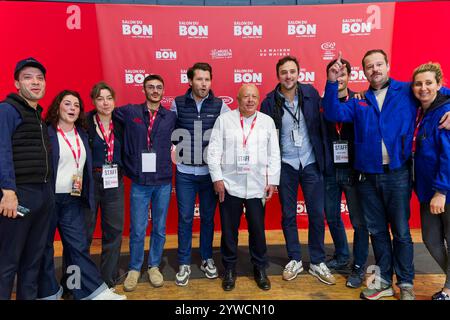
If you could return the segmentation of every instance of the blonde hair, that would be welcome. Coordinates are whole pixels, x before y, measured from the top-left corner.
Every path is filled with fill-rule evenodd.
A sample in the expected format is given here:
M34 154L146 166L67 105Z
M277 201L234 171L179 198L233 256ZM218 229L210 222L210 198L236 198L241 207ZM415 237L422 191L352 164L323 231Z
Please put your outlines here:
M435 75L436 82L441 85L443 81L443 73L441 67L439 63L432 62L428 62L419 66L414 70L413 75L413 82L414 82L416 75L426 72L433 72Z

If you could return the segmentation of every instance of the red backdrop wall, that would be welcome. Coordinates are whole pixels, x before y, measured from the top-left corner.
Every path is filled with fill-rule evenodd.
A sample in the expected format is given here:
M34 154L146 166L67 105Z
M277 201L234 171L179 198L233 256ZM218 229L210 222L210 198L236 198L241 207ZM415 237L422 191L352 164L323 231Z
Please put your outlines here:
M31 55L47 66L47 93L41 104L46 108L52 99L60 90L68 88L78 90L85 101L88 110L92 108L89 98L89 90L96 81L105 80L116 89L118 105L143 102L142 81L146 74L157 73L164 77L166 84L164 106L168 107L175 96L183 94L188 88L186 71L196 61L207 61L213 66L213 91L233 109L237 107L235 98L238 87L245 82L257 83L263 98L276 84L275 63L281 57L290 53L300 59L300 81L312 84L322 93L325 81L325 66L341 50L345 58L353 64L350 86L353 90L361 90L367 86L362 70L360 59L366 50L382 47L391 59L391 75L400 80L408 80L414 67L429 60L439 61L447 72L450 58L446 50L450 46L446 40L450 27L445 22L446 14L450 8L450 2L404 3L384 3L337 5L271 7L191 7L129 5L104 5L68 3L0 2L0 40L3 45L0 62L0 98L14 90L12 75L16 61ZM277 196L267 204L266 224L268 229L281 229L281 215ZM177 233L177 215L176 196L173 191L166 232ZM297 209L300 228L307 227L306 209L300 189ZM420 227L417 200L413 197L411 227ZM125 233L128 234L129 216L129 181L126 181L126 196L127 207ZM342 208L344 222L350 226L344 198ZM199 223L197 218L193 230L198 231ZM219 230L219 218L217 214L215 227Z

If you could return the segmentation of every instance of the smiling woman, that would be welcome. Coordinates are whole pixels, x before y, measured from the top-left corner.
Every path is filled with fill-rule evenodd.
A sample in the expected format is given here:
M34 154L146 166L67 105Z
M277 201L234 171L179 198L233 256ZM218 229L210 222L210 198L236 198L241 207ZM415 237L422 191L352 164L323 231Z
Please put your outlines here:
M423 240L428 250L447 276L446 281L442 290L433 295L432 300L450 300L450 265L449 261L450 249L448 242L450 235L450 199L446 196L450 190L450 134L448 130L438 130L439 122L444 113L450 110L450 97L438 92L441 88L443 76L440 65L436 63L427 63L416 68L413 74L412 91L420 103L416 119L416 124L414 133L413 148L415 164L415 190L420 202L420 210Z
M94 208L94 191L92 159L91 151L88 147L88 135L84 128L84 112L83 103L77 91L65 90L57 94L50 107L46 119L49 123L48 132L52 153L53 183L55 194L55 206L50 225L47 242L41 266L40 275L38 281L39 290L38 295L39 299L52 300L59 299L62 295L64 290L73 294L74 299L99 300L121 300L126 298L111 291L103 280L96 266L90 257L85 223L84 208ZM57 227L61 237L64 249L64 277L68 281L61 281L62 288L57 281L55 273L53 241Z
M78 92L70 90L64 90L56 96L48 110L46 117L46 122L50 124L55 128L59 125L62 126L63 130L66 128L69 130L73 129L74 126L79 126L85 129L86 125L84 110L84 105Z

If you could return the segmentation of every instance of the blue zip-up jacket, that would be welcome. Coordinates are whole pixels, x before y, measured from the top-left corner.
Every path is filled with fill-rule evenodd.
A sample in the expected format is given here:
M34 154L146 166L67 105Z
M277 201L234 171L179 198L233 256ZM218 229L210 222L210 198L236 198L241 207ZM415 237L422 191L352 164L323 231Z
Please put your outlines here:
M301 102L301 110L304 116L309 136L313 149L316 161L318 165L320 172L324 172L326 169L331 168L331 157L328 145L328 141L325 121L320 110L320 101L321 99L316 89L312 85L298 83L299 99L299 105ZM285 111L283 107L285 102L283 97L280 97L277 92L279 91L280 84L278 84L275 89L268 94L261 104L260 111L272 117L276 126L276 129L281 131L282 125L282 117ZM280 149L284 148L280 143ZM280 133L278 137L282 137Z
M415 166L415 190L419 200L422 203L429 203L433 196L437 190L450 195L450 130L438 129L440 118L448 111L450 111L450 96L438 95L434 102L426 112L420 125L416 139ZM445 202L450 204L450 198L448 195Z
M373 91L369 89L364 100L354 98L344 103L340 103L338 99L338 82L331 82L327 81L323 103L326 119L331 121L354 122L355 138L355 169L365 173L383 173L381 140L384 141L390 159L389 168L393 170L401 167L410 159L415 119L417 110L417 101L412 92L409 82L400 82L390 78L390 83L381 112L380 111ZM443 88L442 92L450 91Z
M21 116L14 107L6 103L1 103L0 106L0 177L0 189L16 190L16 184L12 148L12 137L16 129L22 122ZM0 191L0 195L2 195L1 190Z
M91 209L93 209L95 205L94 194L94 182L92 172L93 167L92 162L92 155L91 150L89 147L89 138L87 133L84 129L77 126L77 131L84 145L86 152L86 161L83 169L83 173L82 190L81 197L84 201L85 205ZM53 190L55 190L59 159L60 157L59 143L58 141L57 132L53 126L49 124L48 127L48 131L51 148L53 170L52 183Z
M138 105L130 104L122 107L116 108L113 113L113 118L121 123L124 131L123 144L123 163L126 175L135 183L143 185L162 185L171 183L172 179L171 142L171 136L176 124L176 114L160 106L154 122L151 135L152 149L156 154L156 172L152 173L146 172L142 172L142 151L148 151L147 142L148 128L150 120L150 113L145 103Z

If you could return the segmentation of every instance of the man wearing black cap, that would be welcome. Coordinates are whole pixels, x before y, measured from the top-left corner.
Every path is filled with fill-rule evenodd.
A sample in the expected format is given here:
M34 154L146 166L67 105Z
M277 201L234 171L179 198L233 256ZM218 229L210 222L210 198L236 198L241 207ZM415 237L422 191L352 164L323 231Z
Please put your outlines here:
M15 86L18 92L9 94L0 104L0 175L0 300L10 299L15 276L17 273L17 299L37 299L37 280L41 259L48 234L49 217L54 204L53 193L49 180L51 170L49 152L49 143L46 126L41 119L42 107L37 104L45 93L46 82L45 78L46 70L44 66L33 58L28 58L18 62L14 72Z

